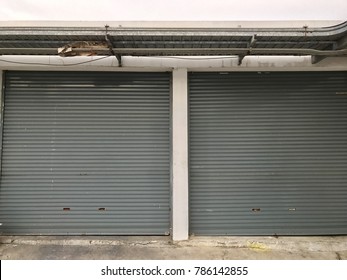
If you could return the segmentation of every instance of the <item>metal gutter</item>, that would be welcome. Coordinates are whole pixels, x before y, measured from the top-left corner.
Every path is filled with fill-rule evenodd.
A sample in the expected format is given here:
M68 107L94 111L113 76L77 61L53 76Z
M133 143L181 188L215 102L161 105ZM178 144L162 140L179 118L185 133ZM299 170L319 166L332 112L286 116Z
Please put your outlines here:
M334 56L347 55L347 49L337 50L331 50L325 51L310 49L304 49L260 48L255 48L251 49L247 48L198 48L200 49L192 48L118 48L113 48L112 51L120 55L145 56L182 56L187 55L192 56L196 55L200 56L207 55L240 55L244 54L251 55L313 55ZM53 48L0 48L0 55L43 55L57 55L57 49ZM106 48L95 51L99 55L110 55L110 50ZM91 50L87 48L75 48L74 52L88 52Z
M91 27L104 27L106 24L112 27L135 28L210 28L275 28L300 28L306 25L312 28L319 28L339 25L345 21L341 19L339 20L311 20L273 21L274 20L268 21L223 21L23 21L0 21L0 27L51 27L84 27L82 28Z

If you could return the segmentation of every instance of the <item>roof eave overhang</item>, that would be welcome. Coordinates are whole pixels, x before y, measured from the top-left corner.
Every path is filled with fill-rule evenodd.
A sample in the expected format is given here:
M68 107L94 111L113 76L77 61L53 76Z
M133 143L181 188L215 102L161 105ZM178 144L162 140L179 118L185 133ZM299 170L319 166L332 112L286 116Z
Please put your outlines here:
M73 26L5 26L0 24L0 55L60 55L64 56L85 55L115 55L121 63L121 56L205 56L238 55L241 63L244 56L261 55L312 55L312 62L317 62L326 57L338 57L347 56L347 21L336 25L325 27L312 27L306 26L291 28L275 27L258 27L173 27L163 24L164 27L146 27L100 26L91 27Z

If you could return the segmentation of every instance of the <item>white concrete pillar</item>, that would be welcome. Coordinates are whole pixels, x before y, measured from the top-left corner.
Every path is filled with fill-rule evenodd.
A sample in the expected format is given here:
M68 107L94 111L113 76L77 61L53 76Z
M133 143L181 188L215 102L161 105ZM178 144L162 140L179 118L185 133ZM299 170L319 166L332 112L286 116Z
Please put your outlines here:
M172 117L172 180L172 236L173 240L188 240L189 219L188 196L188 94L187 73L187 69L175 69L173 72L173 76Z

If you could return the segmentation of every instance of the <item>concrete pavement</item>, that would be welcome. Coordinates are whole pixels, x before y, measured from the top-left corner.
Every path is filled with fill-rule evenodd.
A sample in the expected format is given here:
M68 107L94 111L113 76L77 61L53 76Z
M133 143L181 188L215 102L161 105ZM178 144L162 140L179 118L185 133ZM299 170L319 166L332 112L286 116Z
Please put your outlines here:
M170 237L144 237L80 236L76 237L70 236L0 236L0 259L5 260L47 260L51 259L74 260L101 260L105 259L109 260L149 260L158 259L162 260L175 259L182 260L186 259L217 260L229 259L234 260L299 260L303 259L336 260L347 260L347 236L324 237L191 237L189 241L172 242Z

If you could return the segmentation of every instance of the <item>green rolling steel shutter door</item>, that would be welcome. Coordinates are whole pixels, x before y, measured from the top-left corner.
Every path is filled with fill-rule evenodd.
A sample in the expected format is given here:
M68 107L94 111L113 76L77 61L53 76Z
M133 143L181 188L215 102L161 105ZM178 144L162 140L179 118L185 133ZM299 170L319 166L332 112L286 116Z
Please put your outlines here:
M143 234L160 235L169 234L170 220L170 127L170 73L64 72L6 72L2 176L1 175L0 209L1 233L6 234L107 234L132 235Z
M265 73L239 72L237 73L189 73L190 131L190 228L191 234L210 235L314 235L347 234L347 72L269 72Z

